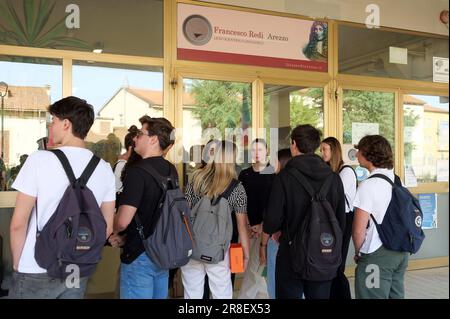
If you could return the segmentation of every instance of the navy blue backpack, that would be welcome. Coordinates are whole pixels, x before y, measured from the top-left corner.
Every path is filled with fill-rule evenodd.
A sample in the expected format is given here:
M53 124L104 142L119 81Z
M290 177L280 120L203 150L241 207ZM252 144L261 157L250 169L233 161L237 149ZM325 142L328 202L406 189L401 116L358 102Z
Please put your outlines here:
M381 178L388 182L392 187L392 197L383 220L379 225L372 214L370 215L377 229L379 235L384 247L390 250L402 252L408 252L412 254L416 253L419 249L425 237L422 227L423 214L418 199L411 194L407 188L403 187L400 180L397 175L394 184L387 176L380 174L374 174L368 178Z

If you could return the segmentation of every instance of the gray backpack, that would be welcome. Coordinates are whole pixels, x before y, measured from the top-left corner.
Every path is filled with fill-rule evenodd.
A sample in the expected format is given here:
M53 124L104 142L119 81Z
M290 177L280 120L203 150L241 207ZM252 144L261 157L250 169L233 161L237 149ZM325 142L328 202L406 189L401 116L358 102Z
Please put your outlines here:
M229 204L228 199L231 194L239 182L234 179L227 188L224 193L215 199L211 199L204 195L191 210L193 233L195 243L192 258L198 261L212 264L216 264L224 260L226 250L228 247L232 238L233 229L232 218L232 209Z
M87 182L101 160L95 154L80 177L76 179L67 157L61 150L52 150L61 163L70 182L56 210L40 232L38 228L38 213L36 204L36 234L35 259L39 266L45 269L50 277L64 279L74 271L73 266L78 266L81 278L92 274L101 258L101 253L105 243L107 226L94 194L87 186Z
M139 235L142 240L147 255L159 268L167 270L181 267L188 263L192 253L193 243L190 221L190 209L183 193L179 187L178 179L176 176L176 169L171 165L171 173L169 177L162 176L154 169L147 165L138 165L135 166L151 175L159 185L163 192L156 209L157 221L153 233L146 238L143 231L143 226L138 214L135 214L135 219Z

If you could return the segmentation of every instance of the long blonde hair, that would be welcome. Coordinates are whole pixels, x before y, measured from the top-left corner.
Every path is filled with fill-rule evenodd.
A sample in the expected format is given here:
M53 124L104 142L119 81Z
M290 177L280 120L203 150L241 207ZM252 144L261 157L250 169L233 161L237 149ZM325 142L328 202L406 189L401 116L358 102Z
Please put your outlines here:
M225 191L233 179L236 179L235 161L236 155L236 145L229 141L223 141L218 143L213 158L210 159L206 166L197 170L193 174L193 187L194 193L202 196L206 196L210 198L216 198Z

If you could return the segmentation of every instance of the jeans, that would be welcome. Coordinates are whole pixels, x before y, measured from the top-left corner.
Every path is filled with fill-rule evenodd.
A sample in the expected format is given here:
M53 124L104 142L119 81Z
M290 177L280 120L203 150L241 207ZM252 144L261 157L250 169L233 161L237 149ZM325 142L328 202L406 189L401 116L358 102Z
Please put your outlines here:
M65 280L50 278L46 273L36 274L29 274L14 272L13 275L13 283L12 287L9 291L8 299L83 299L87 287L88 277L80 278L79 283L77 284L69 278Z
M276 258L278 250L278 243L276 243L271 237L268 242L267 251L267 285L269 297L271 299L275 299L275 276L276 262Z
M168 296L168 286L169 270L163 270L157 267L144 252L135 260L130 264L121 263L120 278L120 299L166 299Z

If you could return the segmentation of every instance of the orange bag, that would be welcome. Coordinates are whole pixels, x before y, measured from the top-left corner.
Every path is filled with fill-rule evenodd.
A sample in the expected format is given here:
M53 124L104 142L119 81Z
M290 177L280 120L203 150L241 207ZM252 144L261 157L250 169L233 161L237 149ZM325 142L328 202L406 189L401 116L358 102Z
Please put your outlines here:
M241 245L242 244L236 243L238 244L231 244L230 247L230 253L229 251L230 259L230 265L231 273L240 273L244 272L244 256L243 249Z

